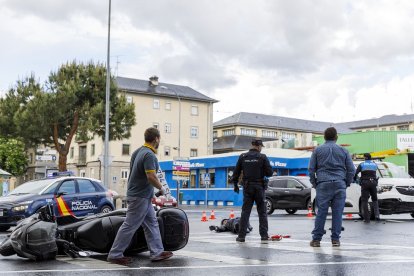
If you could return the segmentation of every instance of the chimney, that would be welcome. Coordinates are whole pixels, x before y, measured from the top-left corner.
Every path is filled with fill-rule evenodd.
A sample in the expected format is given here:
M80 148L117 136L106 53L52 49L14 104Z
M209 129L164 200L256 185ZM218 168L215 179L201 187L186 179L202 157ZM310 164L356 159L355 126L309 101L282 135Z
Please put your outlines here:
M158 77L154 75L155 76L151 76L149 79L150 81L150 85L153 86L157 86L158 84Z

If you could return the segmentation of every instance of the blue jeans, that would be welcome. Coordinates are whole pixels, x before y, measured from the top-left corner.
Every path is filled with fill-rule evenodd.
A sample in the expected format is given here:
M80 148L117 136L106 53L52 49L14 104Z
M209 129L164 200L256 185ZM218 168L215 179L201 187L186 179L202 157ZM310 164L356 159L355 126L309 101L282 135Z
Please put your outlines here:
M332 225L331 240L340 240L340 236L342 224L342 220L343 210L345 205L346 193L346 185L345 181L339 180L338 181L328 182L322 182L317 184L316 191L316 203L318 207L318 211L316 216L314 229L312 232L312 239L320 241L325 232L324 230L326 219L328 212L329 206L331 206L332 212Z

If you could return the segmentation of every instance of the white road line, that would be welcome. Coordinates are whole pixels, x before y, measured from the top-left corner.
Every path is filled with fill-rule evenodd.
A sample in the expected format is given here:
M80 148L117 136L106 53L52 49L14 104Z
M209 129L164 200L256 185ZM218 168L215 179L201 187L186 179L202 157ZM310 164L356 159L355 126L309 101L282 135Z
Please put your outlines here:
M366 253L372 249L378 249L378 246L372 247L369 245L364 246L363 248L345 244L338 248L334 248L329 244L328 246L324 247L322 242L322 247L316 248L308 246L296 246L291 242L275 241L273 242L271 241L265 244L261 243L257 241L246 241L245 243L241 243L237 244L233 241L223 240L208 238L201 239L193 238L192 241L206 242L216 244L234 244L234 246L243 246L261 248L269 248L274 249L291 251L303 253L316 253L320 254L340 256L349 257L355 257L365 259L390 260L388 259L401 260L414 260L414 256L413 251L409 248L404 252L398 251L399 254L406 254L404 255L395 255L388 252L381 252L381 254L372 254L372 252ZM387 249L383 247L379 248Z
M268 264L268 262L263 261L255 259L250 259L225 255L220 255L215 253L211 253L199 252L183 250L178 250L180 251L174 252L175 255L195 258L212 261L218 262L222 262L235 265L253 265Z
M47 270L23 270L15 271L11 270L5 271L0 271L0 275L5 274L5 275L16 274L32 274L60 272L65 272L69 273L78 272L84 272L107 271L133 271L142 270L140 271L151 270L153 271L158 270L162 271L171 270L179 270L202 269L231 268L252 267L279 267L302 266L320 266L343 265L368 264L403 263L414 263L414 260L386 260L382 261L361 261L339 262L311 263L267 263L263 264L241 265L221 265L213 266L209 265L201 266L187 266L183 267L179 266L173 267L170 266L166 267L126 267L120 268L98 269L73 269L59 270L55 269Z

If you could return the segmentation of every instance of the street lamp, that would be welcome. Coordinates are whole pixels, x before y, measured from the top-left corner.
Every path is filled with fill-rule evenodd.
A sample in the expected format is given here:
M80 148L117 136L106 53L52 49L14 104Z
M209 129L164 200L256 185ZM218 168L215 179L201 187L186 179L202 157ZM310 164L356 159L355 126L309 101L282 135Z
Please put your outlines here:
M108 30L107 53L107 59L106 82L106 90L105 113L105 131L104 152L104 185L109 188L109 111L110 89L110 31L111 9L111 0L109 0L109 5L108 26Z

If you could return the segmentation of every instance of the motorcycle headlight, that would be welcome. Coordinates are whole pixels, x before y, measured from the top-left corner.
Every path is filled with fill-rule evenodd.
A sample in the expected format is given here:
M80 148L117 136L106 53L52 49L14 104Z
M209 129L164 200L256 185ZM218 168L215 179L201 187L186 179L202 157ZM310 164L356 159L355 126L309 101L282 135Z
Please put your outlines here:
M393 187L393 185L388 185L389 184L385 185L379 185L377 188L377 192L380 193L386 192L390 191Z
M12 211L17 212L22 212L27 210L29 206L33 201L25 201L27 202L23 202L19 203L19 205L12 207Z

